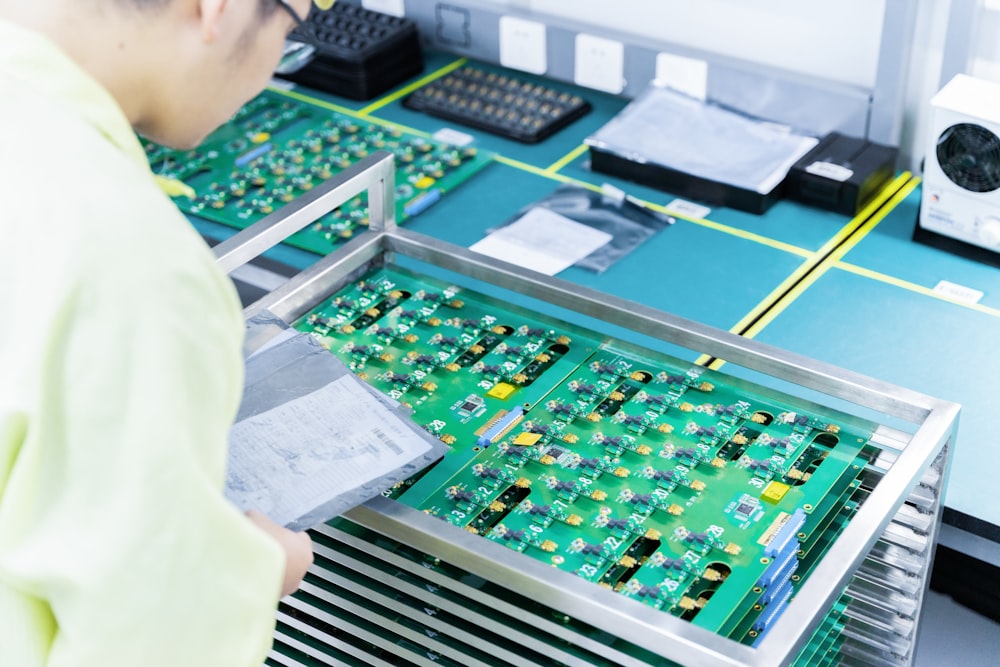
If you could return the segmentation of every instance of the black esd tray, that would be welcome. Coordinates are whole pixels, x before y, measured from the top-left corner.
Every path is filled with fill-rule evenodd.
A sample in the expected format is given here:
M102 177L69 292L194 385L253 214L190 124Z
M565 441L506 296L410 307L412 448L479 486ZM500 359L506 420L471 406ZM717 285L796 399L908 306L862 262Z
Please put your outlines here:
M421 72L424 65L416 24L411 20L365 9L356 5L336 2L331 9L324 11L312 10L305 27L298 29L290 35L290 39L311 44L316 50L315 57L303 68L291 74L278 74L281 78L340 96L357 100L369 100Z
M404 106L465 125L525 143L536 143L553 134L588 112L592 108L589 103L573 93L565 92L515 76L489 71L472 66L465 66L416 90L404 99Z

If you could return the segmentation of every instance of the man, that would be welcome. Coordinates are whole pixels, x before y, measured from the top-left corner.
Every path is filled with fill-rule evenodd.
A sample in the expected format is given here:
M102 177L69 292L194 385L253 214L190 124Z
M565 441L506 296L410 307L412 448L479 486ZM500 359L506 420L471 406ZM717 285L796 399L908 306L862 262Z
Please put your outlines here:
M284 530L257 514L242 515L222 498L228 428L236 412L242 386L242 318L232 283L219 272L207 247L157 186L133 130L174 148L194 146L264 86L281 55L284 37L310 8L307 0L0 0L0 181L4 201L0 222L0 661L4 667L130 666L233 667L261 665L270 645L276 599L297 587L312 558L310 538Z

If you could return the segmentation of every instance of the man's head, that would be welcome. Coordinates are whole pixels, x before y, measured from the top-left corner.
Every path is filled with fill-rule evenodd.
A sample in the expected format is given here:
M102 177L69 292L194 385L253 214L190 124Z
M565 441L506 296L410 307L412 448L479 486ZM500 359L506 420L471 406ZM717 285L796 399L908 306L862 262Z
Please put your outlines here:
M47 0L43 2L0 0L0 16L44 33L111 92L137 131L153 140L179 148L195 146L266 85L282 55L285 37L297 25L294 16L307 17L312 0L113 0ZM318 7L329 7L331 0L315 0Z
M297 25L293 15L305 17L311 8L308 0L212 0L115 0L119 2L157 2L164 7L139 13L153 22L152 31L159 36L156 42L164 46L158 75L163 78L160 86L150 86L157 98L156 105L132 121L139 133L171 146L189 147L197 144L210 132L229 119L241 105L254 96L266 85L281 57L286 36ZM163 18L160 14L166 14L169 31L162 30Z

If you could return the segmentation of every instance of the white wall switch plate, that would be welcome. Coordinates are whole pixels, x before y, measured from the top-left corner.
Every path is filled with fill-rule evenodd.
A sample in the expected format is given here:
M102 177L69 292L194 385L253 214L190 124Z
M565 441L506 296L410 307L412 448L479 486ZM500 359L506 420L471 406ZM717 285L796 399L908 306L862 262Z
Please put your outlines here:
M546 26L542 23L504 15L499 22L499 48L500 62L503 66L540 75L547 71Z
M658 53L656 60L655 76L658 81L663 83L668 87L697 99L704 101L707 97L708 63L703 60L666 53Z
M598 37L583 33L576 35L575 46L575 70L574 79L577 84L603 91L618 94L624 89L624 46L621 42Z

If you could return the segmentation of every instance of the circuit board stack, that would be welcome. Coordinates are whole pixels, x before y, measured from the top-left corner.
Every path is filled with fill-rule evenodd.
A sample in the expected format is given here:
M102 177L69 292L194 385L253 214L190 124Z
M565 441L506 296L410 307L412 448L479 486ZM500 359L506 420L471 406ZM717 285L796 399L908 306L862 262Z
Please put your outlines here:
M493 160L490 155L471 146L459 147L390 126L356 118L269 89L243 106L230 122L219 129L198 147L190 151L175 151L150 142L143 143L154 174L183 182L195 191L195 197L178 196L175 201L185 213L239 229L246 228L353 164L379 150L392 152L396 160L396 219L402 221L434 204L446 191L451 190ZM288 244L324 255L368 225L367 200L362 194L289 239Z
M596 334L400 268L384 268L345 287L294 325L313 334L366 382L413 408L415 420L450 446L447 456L422 474L386 492L387 496L477 536L661 611L751 646L760 642L870 490L861 477L878 453L869 442L874 425L655 352L607 340ZM301 593L281 608L286 642L303 642L301 608L318 606L332 582L310 574ZM832 612L807 647L810 665L832 664L841 621ZM318 560L336 559L331 536L364 532L344 520L335 520L316 533ZM395 547L394 560L411 559L430 569L448 567ZM642 664L666 664L633 646L626 651ZM583 650L586 664L615 664ZM444 651L434 661L452 665ZM401 571L390 576L411 578Z

